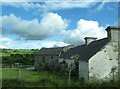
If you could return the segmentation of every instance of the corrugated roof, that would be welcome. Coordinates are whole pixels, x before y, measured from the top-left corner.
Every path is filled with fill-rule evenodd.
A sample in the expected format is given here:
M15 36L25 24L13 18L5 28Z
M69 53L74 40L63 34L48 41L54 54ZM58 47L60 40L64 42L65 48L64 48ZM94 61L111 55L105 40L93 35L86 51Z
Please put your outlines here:
M86 45L86 44L75 47L70 49L66 52L60 56L60 58L69 59L74 55L79 55L79 60L86 61L87 61L94 55L104 47L109 41L109 39L108 38L104 38L104 39L97 40L92 42L88 45Z

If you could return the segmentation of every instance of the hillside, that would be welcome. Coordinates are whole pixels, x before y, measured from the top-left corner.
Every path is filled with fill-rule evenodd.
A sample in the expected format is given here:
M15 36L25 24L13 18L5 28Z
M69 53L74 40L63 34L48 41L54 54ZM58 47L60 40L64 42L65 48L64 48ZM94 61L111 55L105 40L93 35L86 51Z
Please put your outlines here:
M33 54L38 50L36 49L30 49L32 50L26 49L0 49L0 55L1 53L3 57L6 56L10 56L12 54Z
M7 64L11 65L17 63L21 63L25 65L33 64L34 62L34 54L39 50L31 49L32 50L24 49L0 49L0 56L2 60L3 65L4 64L8 63Z

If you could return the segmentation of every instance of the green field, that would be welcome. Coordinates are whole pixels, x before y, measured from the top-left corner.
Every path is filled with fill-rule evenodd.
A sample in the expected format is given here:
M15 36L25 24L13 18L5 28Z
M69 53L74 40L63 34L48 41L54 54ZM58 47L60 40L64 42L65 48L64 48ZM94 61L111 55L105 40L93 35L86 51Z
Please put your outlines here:
M73 79L75 80L72 79L68 85L68 80L67 76L64 76L60 74L46 71L42 71L36 72L38 71L32 71L24 69L3 69L2 72L2 86L5 87L88 87L92 88L97 87L97 88L104 87L115 87L120 88L120 81L116 80L118 81L109 80L111 81L104 81L96 80L92 80L88 82L89 81L84 81L76 79L77 80Z
M2 49L0 52L0 56L4 57L5 56L10 56L12 54L33 54L38 50L30 49L32 50L24 49Z
M16 69L3 69L2 71L3 87L21 87L28 86L43 87L58 86L64 86L62 85L66 86L67 82L67 78L64 77L60 75L57 75L53 73L45 71L40 72L27 70L25 69L18 69L20 70Z
M35 58L34 54L39 50L35 49L0 49L0 61L2 58L2 61L3 67L7 65L6 64L10 66L15 64L16 63L20 63L24 65L33 65L34 63L34 56Z

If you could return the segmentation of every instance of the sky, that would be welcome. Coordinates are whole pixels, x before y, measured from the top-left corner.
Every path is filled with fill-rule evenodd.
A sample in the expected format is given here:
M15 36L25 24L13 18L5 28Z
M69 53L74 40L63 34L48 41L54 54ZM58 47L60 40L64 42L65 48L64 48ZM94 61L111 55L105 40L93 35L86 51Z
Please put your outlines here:
M43 47L48 47L46 48L53 47L60 47L70 45L75 45L75 46L84 44L84 38L87 37L96 37L100 39L107 37L106 27L109 26L117 26L118 24L118 2L104 2L106 1L100 2L93 2L96 0L92 0L92 2L88 2L88 1L84 2L76 1L63 1L61 0L56 2L57 1L31 2L2 2L1 8L2 6L2 11L0 10L2 13L0 16L0 48L4 48L23 49L39 49Z

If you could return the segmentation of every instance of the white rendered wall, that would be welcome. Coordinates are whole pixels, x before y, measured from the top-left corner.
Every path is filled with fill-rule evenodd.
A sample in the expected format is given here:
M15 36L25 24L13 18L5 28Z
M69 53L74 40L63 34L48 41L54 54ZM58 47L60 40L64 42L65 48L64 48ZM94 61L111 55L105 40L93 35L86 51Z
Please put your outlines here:
M88 80L89 76L88 66L88 62L83 61L79 61L79 79L83 78L87 80Z
M118 48L117 44L119 44L115 42L112 42L108 43L105 47L104 46L102 50L97 53L91 58L90 57L89 64L89 78L94 78L96 77L100 79L103 79L107 77L110 78L108 77L112 76L111 70L112 68L116 68L116 72L118 72Z

